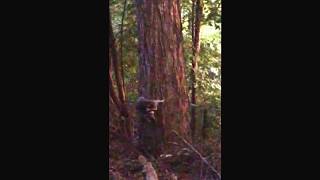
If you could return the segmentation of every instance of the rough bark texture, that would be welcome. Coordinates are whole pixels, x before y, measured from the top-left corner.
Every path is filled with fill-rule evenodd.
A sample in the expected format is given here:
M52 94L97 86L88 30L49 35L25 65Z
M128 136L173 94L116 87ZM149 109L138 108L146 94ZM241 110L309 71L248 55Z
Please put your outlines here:
M165 137L168 137L172 130L177 130L183 137L189 137L190 130L189 123L189 102L186 87L185 68L182 44L182 31L180 12L180 4L179 0L136 0L137 12L137 17L139 40L139 95L152 99L165 99L165 103L159 107L159 109L156 114L158 125L164 129Z

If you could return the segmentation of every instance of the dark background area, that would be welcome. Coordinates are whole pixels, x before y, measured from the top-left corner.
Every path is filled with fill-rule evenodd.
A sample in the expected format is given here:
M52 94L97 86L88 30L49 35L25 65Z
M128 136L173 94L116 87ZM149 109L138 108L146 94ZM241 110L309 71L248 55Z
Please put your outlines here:
M5 9L11 9L3 15L2 27L6 31L2 33L3 53L1 69L2 79L1 83L3 108L1 120L2 136L3 140L1 146L4 151L1 158L3 165L2 174L6 174L7 179L103 179L107 178L107 143L108 99L107 74L108 64L106 14L107 1L53 1L49 2L37 1L7 3L1 7Z

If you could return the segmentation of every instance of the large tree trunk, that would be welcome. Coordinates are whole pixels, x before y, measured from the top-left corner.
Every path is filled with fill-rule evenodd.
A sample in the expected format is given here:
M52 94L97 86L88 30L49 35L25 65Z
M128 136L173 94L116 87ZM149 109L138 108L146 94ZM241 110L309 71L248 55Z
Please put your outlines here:
M139 95L152 99L165 99L165 103L159 107L159 109L156 113L158 125L162 127L164 131L164 136L166 140L169 137L172 131L175 130L188 139L190 137L189 116L189 102L186 87L185 68L182 44L182 29L180 13L180 4L179 0L136 0L137 12L137 17L139 40Z

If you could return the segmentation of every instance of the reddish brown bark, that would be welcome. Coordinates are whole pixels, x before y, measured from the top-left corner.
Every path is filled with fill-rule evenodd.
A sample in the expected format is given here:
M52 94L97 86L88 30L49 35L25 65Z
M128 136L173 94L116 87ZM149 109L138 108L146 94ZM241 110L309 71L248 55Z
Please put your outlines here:
M122 81L119 69L118 61L118 57L115 38L114 37L111 22L111 18L110 13L108 18L109 36L109 50L110 54L109 59L109 93L113 101L116 105L119 111L120 115L123 119L120 119L121 128L122 128L124 134L129 138L133 137L132 120L129 116L128 108L125 101L125 94L123 81ZM111 67L113 67L116 83L118 91L118 97L116 94L114 89L114 82L112 78L112 72Z
M179 0L136 0L137 12L137 17L139 40L139 94L147 98L154 99L165 99L165 103L159 107L159 111L157 111L156 115L159 125L163 127L165 135L168 138L172 130L177 130L183 137L189 137L190 130L189 123L189 115L188 111L189 107L189 102L186 87L185 68L182 44L182 32L180 12L180 4Z
M126 102L125 101L125 93L120 72L118 62L119 58L118 60L117 49L115 39L113 33L113 31L111 23L111 17L108 18L110 18L109 21L109 42L110 52L112 60L116 82L117 85L119 98L122 103Z
M113 87L113 81L111 77L111 73L109 70L109 77L108 75L109 85L109 94L111 98L111 100L112 100L119 111L120 113L121 111L121 106L117 96L116 95L116 94Z

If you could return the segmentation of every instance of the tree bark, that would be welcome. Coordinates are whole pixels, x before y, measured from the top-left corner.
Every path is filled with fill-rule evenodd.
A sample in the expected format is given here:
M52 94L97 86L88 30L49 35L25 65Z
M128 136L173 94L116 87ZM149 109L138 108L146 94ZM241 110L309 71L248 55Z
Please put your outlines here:
M191 77L192 84L191 91L191 102L192 104L196 104L196 84L197 82L196 75L198 67L199 56L200 50L200 29L202 13L202 4L201 0L197 0L195 1L193 0L192 7L192 17L195 19L192 19L192 26L191 24L192 29L192 40L193 46L192 50L193 54L192 62ZM192 136L194 139L196 128L196 108L192 106L191 113L191 126Z
M124 71L123 54L123 33L124 19L126 14L127 0L124 0L123 10L122 15L120 29L120 45L119 50L120 56L119 60L120 58L121 73L122 81L124 89L125 91L125 80Z
M128 108L125 101L125 93L123 81L121 79L118 62L118 57L115 38L114 38L111 19L110 10L109 11L108 18L109 36L108 34L109 40L109 50L110 54L109 59L109 88L110 94L112 99L118 107L120 114L120 115L124 118L120 120L121 122L121 126L124 133L129 139L133 137L133 124L132 120L129 116ZM118 91L118 98L113 88L113 84L111 66L113 67L114 72L116 80L116 83Z
M109 42L110 52L114 69L115 76L116 80L117 87L118 89L118 93L120 101L123 103L125 102L125 94L124 90L121 76L118 63L118 57L116 45L115 38L114 38L111 20L111 17L109 16L110 20L109 18Z
M139 95L152 99L165 99L165 103L159 107L159 109L156 113L157 122L164 130L164 136L166 140L173 129L177 131L186 138L190 136L189 110L189 101L186 86L185 68L182 44L182 31L180 5L180 0L136 0L137 12L137 16L139 47Z

